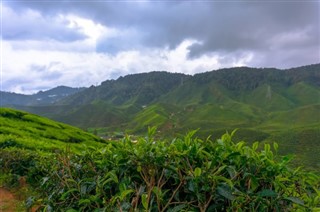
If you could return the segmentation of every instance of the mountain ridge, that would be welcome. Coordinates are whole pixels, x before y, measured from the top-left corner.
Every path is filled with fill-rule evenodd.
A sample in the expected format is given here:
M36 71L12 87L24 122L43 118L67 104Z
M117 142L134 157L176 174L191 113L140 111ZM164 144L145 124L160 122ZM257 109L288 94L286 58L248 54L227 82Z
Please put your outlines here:
M1 99L1 106L11 106L15 105L24 106L32 106L49 105L54 103L68 96L84 90L86 88L81 87L77 88L74 88L66 86L58 86L51 89L43 91L40 91L34 94L22 94L11 92L4 91L0 91Z
M151 114L161 117L161 124L153 123L162 128L169 129L172 125L172 130L176 131L191 127L198 128L195 123L200 123L200 127L207 128L205 122L210 126L217 126L219 122L222 127L255 127L268 121L268 114L278 112L300 110L301 107L320 104L320 64L305 66L282 70L271 68L256 68L244 67L228 68L196 74L192 76L178 73L160 72L154 72L128 75L114 80L106 80L99 85L87 88L47 105L26 105L14 106L18 109L21 109L49 117L53 119L84 128L95 127L134 131L130 128L140 126L145 130L150 123ZM149 107L154 108L153 113ZM145 116L147 120L140 119ZM140 132L143 129L135 129Z
M224 69L198 74L193 76L166 72L156 72L137 74L121 77L116 80L107 80L100 85L91 87L64 98L52 104L31 106L15 106L15 108L27 111L82 128L96 131L99 136L109 138L126 133L137 135L145 133L150 126L157 126L159 136L170 138L183 134L191 130L198 129L197 134L201 139L210 136L214 139L218 138L227 131L238 129L235 140L271 142L275 141L288 148L280 153L302 155L301 149L312 166L320 168L320 158L314 152L319 151L320 127L320 64L283 70L273 69L258 69L245 67ZM313 157L306 156L308 154Z

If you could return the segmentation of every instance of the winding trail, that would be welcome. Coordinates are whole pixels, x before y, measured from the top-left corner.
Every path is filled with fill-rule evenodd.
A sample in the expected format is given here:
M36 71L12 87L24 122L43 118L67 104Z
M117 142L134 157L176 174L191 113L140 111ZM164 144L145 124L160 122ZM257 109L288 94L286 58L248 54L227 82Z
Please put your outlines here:
M16 205L18 201L10 191L4 188L0 187L0 212L15 212L16 210Z

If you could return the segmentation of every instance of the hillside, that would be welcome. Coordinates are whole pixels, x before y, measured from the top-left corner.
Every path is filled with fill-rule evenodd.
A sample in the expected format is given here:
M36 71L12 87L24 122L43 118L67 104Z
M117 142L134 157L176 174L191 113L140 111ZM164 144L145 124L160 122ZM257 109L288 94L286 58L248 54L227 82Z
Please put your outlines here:
M158 100L158 98L170 92L180 85L191 76L184 75L184 74L161 72L151 72L149 73L145 73L129 75L121 77L116 80L108 80L101 83L101 85L96 87L92 86L84 91L64 99L58 103L62 104L77 105L81 105L90 104L96 101L103 101L113 105L124 105L133 104L144 105Z
M97 146L101 140L93 135L85 132L77 128L61 123L50 120L39 116L16 110L5 108L0 108L0 148L15 147L39 151L41 150L49 152L56 149L64 149L68 146L74 150L78 150L82 148L82 144L94 146Z
M230 68L202 73L191 76L181 74L162 72L154 72L124 76L116 80L108 80L97 86L92 86L52 104L33 106L14 106L17 108L44 116L85 129L97 129L99 135L104 137L119 133L140 134L146 131L149 126L156 126L161 136L169 138L185 133L191 130L198 129L197 135L202 138L210 136L217 138L226 132L235 129L239 129L235 137L239 140L245 139L250 142L276 140L286 146L291 145L290 140L302 139L305 141L296 143L296 147L283 152L299 155L302 149L313 155L313 148L305 148L309 144L317 149L319 138L320 118L320 64L311 65L284 70L269 68L252 68L246 67ZM312 159L311 166L320 167L319 163Z
M319 183L320 157L319 152L320 130L320 97L318 80L319 66L312 66L302 69L302 73L291 73L296 70L272 70L243 68L237 69L228 69L191 76L175 75L170 82L170 74L162 72L124 77L114 81L108 81L97 87L91 87L52 104L42 105L21 105L17 107L86 129L97 131L100 136L112 137L118 135L123 136L123 132L130 134L120 141L105 141L78 128L25 112L7 108L0 108L0 186L13 187L18 186L19 195L23 194L23 209L32 210L90 211L99 210L111 211L132 209L151 211L182 210L221 211L242 208L248 211L266 211L287 210L292 211L317 210L319 206ZM291 156L287 154L295 154L294 160L289 164ZM33 191L26 195L24 191ZM139 83L133 84L137 78ZM303 165L302 169L296 167Z
M38 93L34 94L26 95L0 91L1 100L0 103L1 106L9 106L13 107L22 106L29 106L48 105L52 104L68 96L84 90L86 88L73 88L65 86L60 86L44 91L39 91Z
M149 110L144 110L148 107L155 108L167 105L163 109L167 115L160 114L163 120L162 125L166 128L175 120L177 128L196 127L209 126L214 127L218 124L221 128L230 127L252 127L269 122L269 113L274 113L282 111L292 111L310 105L320 104L320 64L313 65L284 70L247 68L247 67L223 69L199 74L192 76L163 72L155 72L130 75L114 80L108 80L95 87L93 86L52 104L43 105L39 107L29 106L14 106L18 108L84 128L93 127L110 127L124 129L135 124L139 119L140 130L145 130L148 125L141 117L148 116ZM299 121L302 126L309 123ZM317 117L317 114L311 113L311 116ZM192 124L193 122L201 124L197 126ZM175 111L166 110L170 108ZM148 114L143 115L144 111Z

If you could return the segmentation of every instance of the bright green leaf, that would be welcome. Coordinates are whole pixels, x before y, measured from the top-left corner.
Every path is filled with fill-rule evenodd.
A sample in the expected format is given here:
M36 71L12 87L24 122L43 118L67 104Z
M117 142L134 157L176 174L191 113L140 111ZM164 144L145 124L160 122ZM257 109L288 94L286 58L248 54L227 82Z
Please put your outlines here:
M194 176L197 177L201 176L202 171L201 168L197 167L198 168L195 168L194 172Z
M142 204L145 210L146 209L147 211L148 207L148 203L147 201L148 195L146 194L142 194Z

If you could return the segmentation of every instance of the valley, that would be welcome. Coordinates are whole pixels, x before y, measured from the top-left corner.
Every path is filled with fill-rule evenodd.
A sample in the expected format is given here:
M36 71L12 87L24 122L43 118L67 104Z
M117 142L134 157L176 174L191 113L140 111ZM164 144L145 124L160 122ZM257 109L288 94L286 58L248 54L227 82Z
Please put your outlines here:
M54 101L36 105L26 98L34 99L34 95L25 95L22 100L18 99L0 109L0 189L13 200L6 200L0 206L6 210L16 208L13 202L17 202L19 208L34 210L88 211L101 209L110 211L131 209L163 211L170 210L186 210L217 211L240 206L248 210L287 209L291 210L314 209L319 208L319 193L320 180L318 176L320 168L319 144L320 138L320 64L285 70L242 68L223 69L191 76L164 72L154 72L127 76L114 80L105 81L99 86L73 90L73 94L64 95L57 88L42 93L59 98ZM3 102L10 102L7 93ZM245 198L250 198L253 203L248 204ZM18 194L18 199L9 195ZM17 98L18 94L8 94Z
M233 0L229 1L213 0L158 0L154 1L130 0L115 1L61 0L5 0L0 3L1 18L0 67L0 212L61 212L181 212L320 212L320 18L320 1L287 0L283 1Z
M27 111L94 132L104 138L114 138L124 134L137 135L143 135L150 126L157 126L158 136L169 139L186 133L191 130L197 129L197 136L204 139L210 136L215 140L226 132L238 129L235 137L238 141L245 140L250 143L257 141L268 142L276 141L283 147L279 150L284 154L294 154L298 165L306 165L316 170L320 170L320 157L317 153L320 134L320 65L316 64L286 70L243 67L224 69L197 74L193 76L166 72L156 72L128 75L115 80L107 80L100 85L78 90L74 93L50 103L39 105L13 102L7 106ZM52 90L49 95L62 96Z

